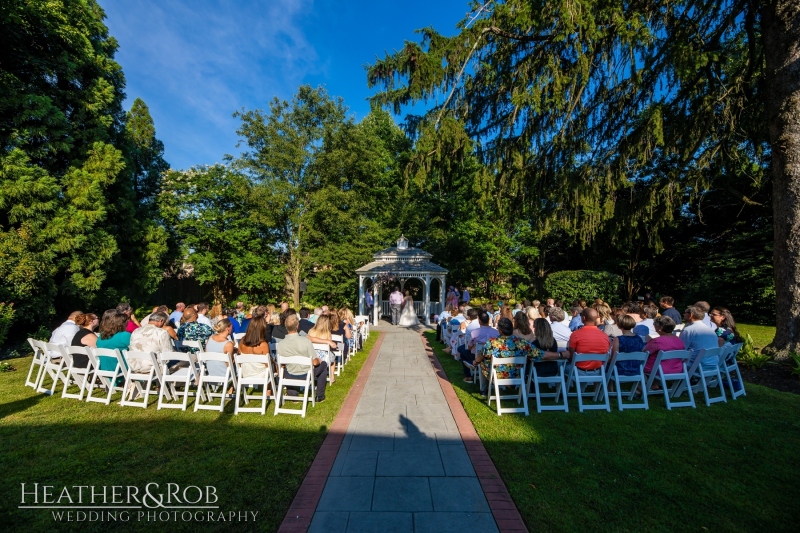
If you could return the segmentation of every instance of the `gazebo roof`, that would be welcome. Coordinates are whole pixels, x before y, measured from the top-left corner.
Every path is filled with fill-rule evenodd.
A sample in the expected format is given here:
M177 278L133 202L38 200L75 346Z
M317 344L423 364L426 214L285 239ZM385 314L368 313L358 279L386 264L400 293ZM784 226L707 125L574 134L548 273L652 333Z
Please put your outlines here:
M430 261L433 255L418 248L407 246L407 240L401 236L396 247L389 247L373 254L373 261L355 270L357 274L367 275L390 272L394 274L412 273L419 274L425 273L438 274L448 273L447 269Z

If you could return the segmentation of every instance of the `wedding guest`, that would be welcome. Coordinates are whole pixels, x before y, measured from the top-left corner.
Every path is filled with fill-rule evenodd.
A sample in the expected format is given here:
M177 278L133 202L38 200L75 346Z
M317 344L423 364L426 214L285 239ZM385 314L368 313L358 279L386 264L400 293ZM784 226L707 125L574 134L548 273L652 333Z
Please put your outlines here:
M327 364L319 359L309 338L299 336L297 328L299 321L294 313L286 317L285 324L287 334L280 346L282 355L307 357L309 361L308 365L286 365L284 375L290 379L303 379L308 371L308 367L312 365L316 388L316 402L325 401L325 394L327 382L328 368Z
M705 313L699 306L690 306L685 310L684 317L685 321L688 323L681 332L680 339L683 343L686 350L692 350L692 355L690 365L694 362L700 351L704 349L711 349L719 347L719 343L718 338L714 330L704 324L703 319ZM705 369L712 369L718 365L718 356L706 356L701 363Z
M175 309L169 316L169 318L173 328L176 329L179 327L183 316L183 312L186 306L183 302L177 302L175 308Z
M229 338L232 334L233 329L230 318L221 318L214 327L214 333L208 340L206 344L206 352L223 353L228 354L232 359L235 348L234 344ZM218 376L225 376L228 364L220 361L207 361L205 365L209 375Z
M472 365L479 350L489 340L498 336L497 330L490 326L490 314L486 311L481 311L478 316L479 327L471 332L467 340L467 346L460 346L458 350L463 369L465 382L471 382L471 371L465 364Z
M128 349L130 344L131 333L125 329L130 320L127 313L121 312L116 309L110 309L105 311L98 327L96 346L98 348L117 349L121 352ZM117 362L116 359L105 356L99 356L99 366L101 370L115 370Z
M649 374L652 372L655 361L659 351L664 351L685 350L683 342L673 333L676 326L675 322L667 315L658 316L654 321L654 327L658 336L652 339L645 345L643 350L648 352L649 356L644 368L645 373ZM661 365L662 372L669 374L682 372L684 362L680 359L668 359L662 360Z
M608 336L612 338L622 335L622 330L617 326L610 307L602 301L598 303L594 303L592 307L595 309L598 315L598 328Z
M529 319L525 313L517 313L514 317L513 323L514 327L512 334L516 337L532 342L536 339L535 334L531 329Z
M556 341L564 342L568 342L572 334L572 332L569 327L563 324L563 322L565 315L563 309L556 307L551 307L549 311L549 319L551 326L553 335Z
M581 316L583 324L582 328L577 330L570 335L569 346L570 357L576 353L587 354L606 354L611 344L608 336L597 328L596 322L597 318L597 312L591 308L587 308L582 311ZM590 371L599 369L603 364L601 361L592 360L574 363L579 370Z
M84 314L80 311L73 311L68 317L66 321L53 331L50 337L49 342L53 344L58 344L64 346L70 346L73 338L80 328L76 323L75 320L78 316Z
M257 313L251 316L245 335L239 342L239 353L245 355L269 355L270 351L269 345L264 336L266 328L266 323L264 313ZM256 363L244 363L242 366L242 377L253 377L263 375L267 368L266 364Z
M116 310L121 313L124 313L127 317L126 327L125 329L128 333L132 333L136 328L140 327L138 321L133 313L133 310L130 304L126 302L122 302L117 305Z
M150 319L147 325L137 328L134 332L130 334L130 350L150 353L169 352L174 350L173 343L169 334L163 327L169 323L169 318L164 312L156 311L150 315ZM132 370L142 373L146 373L150 371L152 367L152 361L137 359L133 359L134 363L131 364Z
M549 321L543 318L537 318L534 322L534 338L533 343L534 347L544 351L553 352L559 352L557 342L553 336L551 325ZM551 377L558 374L558 364L554 361L542 361L533 363L536 368L537 375L541 377Z
M674 299L669 296L664 296L660 298L659 305L662 310L662 315L671 317L670 318L674 321L675 325L683 324L681 314L674 307Z
M97 336L94 332L99 324L99 318L95 315L91 313L80 313L75 318L75 324L80 328L73 337L71 342L71 346L80 347L96 347L97 340ZM81 354L73 354L73 366L77 368L87 368L89 361L88 356Z
M201 302L195 305L195 309L197 312L197 322L205 325L212 329L212 323L210 319L207 315L209 310L209 305L205 302Z
M178 341L182 344L186 340L194 341L199 341L203 347L214 332L210 326L197 322L198 315L194 308L188 307L184 310L183 322L177 332ZM186 348L179 346L182 351L195 353L199 350L196 348Z
M712 322L714 330L718 338L719 345L722 346L728 343L733 344L742 342L742 338L739 333L732 315L728 309L719 306L713 308L709 314L710 319Z
M612 338L612 358L618 353L624 353L639 352L643 351L645 343L641 336L634 333L633 330L636 326L634 319L627 315L620 315L617 325L622 331L622 335ZM615 364L619 375L631 376L639 374L640 363L637 361L620 361Z

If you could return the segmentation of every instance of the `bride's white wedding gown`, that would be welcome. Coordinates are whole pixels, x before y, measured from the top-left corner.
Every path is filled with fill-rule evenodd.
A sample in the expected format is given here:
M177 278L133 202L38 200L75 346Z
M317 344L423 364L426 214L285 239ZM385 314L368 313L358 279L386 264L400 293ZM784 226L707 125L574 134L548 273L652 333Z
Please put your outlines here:
M419 324L416 313L414 309L413 299L407 297L398 323L401 326L414 326Z

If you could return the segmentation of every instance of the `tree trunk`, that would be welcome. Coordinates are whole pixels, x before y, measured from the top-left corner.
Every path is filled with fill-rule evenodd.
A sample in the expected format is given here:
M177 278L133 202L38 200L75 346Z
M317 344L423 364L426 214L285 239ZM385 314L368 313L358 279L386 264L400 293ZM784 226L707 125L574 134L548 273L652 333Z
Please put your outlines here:
M795 0L766 0L761 5L762 31L766 62L765 91L765 106L772 150L773 205L774 215L774 263L776 298L776 337L766 351L779 359L787 358L789 351L796 351L800 335L800 4Z

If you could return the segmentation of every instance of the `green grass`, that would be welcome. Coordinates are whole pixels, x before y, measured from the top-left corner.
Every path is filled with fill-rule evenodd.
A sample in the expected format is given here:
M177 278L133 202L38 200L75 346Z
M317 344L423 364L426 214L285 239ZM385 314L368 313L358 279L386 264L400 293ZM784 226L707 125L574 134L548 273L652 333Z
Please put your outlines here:
M737 328L742 336L750 334L753 340L754 345L757 349L761 349L771 343L774 338L776 330L774 326L755 325L747 324L737 324Z
M81 524L81 531L131 530L228 531L275 531L281 522L304 476L378 335L373 332L363 348L347 366L335 385L327 388L327 401L309 410L305 419L291 415L274 416L271 401L265 416L255 413L233 414L233 403L227 403L224 413L205 411L156 410L154 396L148 409L82 402L60 398L60 387L55 398L38 394L24 384L31 358L9 360L19 371L0 374L0 474L4 531L44 531L77 529L77 525L57 524L45 510L18 510L21 483L56 485L136 485L142 488L149 482L159 483L163 492L167 483L216 487L221 511L258 511L256 523L223 523L173 522L157 524L142 522Z
M601 411L578 413L576 400L570 400L570 412L536 412L533 399L530 417L515 414L499 416L480 398L474 385L463 383L460 363L442 352L432 333L426 334L530 531L673 531L795 531L800 517L800 485L797 480L796 450L800 449L800 396L747 384L747 396L726 403L667 411L662 398L650 397L650 410L617 411L614 400L611 413Z

